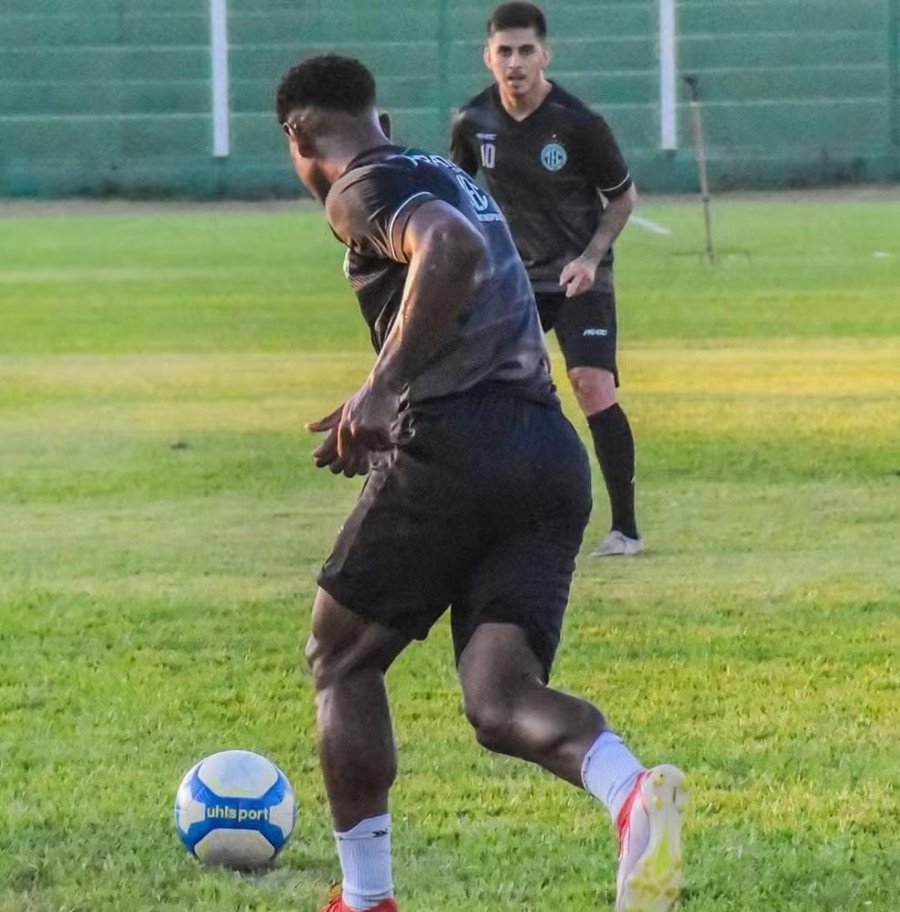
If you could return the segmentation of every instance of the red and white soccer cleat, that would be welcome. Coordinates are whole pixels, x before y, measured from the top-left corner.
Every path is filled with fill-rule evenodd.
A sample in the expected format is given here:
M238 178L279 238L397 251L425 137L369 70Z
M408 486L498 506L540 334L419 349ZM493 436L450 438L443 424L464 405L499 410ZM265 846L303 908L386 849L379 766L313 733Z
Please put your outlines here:
M620 812L617 822L620 846L617 882L616 912L668 912L678 895L682 884L683 864L681 838L684 811L688 797L684 782L684 774L672 765L661 765L645 771L641 774Z
M325 906L322 912L355 912L343 902L339 891L336 896ZM398 912L398 908L394 899L389 898L381 901L378 905L367 911L369 912Z

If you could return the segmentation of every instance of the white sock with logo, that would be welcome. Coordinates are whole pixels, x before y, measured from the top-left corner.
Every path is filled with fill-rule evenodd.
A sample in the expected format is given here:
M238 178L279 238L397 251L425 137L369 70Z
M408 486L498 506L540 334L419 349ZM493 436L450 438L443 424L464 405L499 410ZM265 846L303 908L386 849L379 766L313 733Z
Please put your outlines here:
M334 832L343 876L342 889L342 901L356 912L364 912L393 895L391 845L391 818L390 813L363 820L347 832Z
M631 752L618 735L606 730L595 741L586 753L582 766L582 781L586 790L605 805L615 824L621 809L634 786L639 775L645 768Z

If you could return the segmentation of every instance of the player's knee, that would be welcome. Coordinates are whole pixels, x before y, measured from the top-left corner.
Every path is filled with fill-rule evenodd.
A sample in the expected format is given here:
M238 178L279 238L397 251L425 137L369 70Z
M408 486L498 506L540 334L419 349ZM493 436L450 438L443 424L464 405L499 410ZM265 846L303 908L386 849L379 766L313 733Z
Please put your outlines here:
M575 395L583 412L588 415L601 411L612 406L616 401L615 379L612 373L603 370L591 368L573 368L568 374Z
M516 754L516 740L517 742L513 709L504 702L480 702L476 704L467 703L465 708L466 716L474 731L476 739L481 746L493 752L505 754Z
M328 597L319 597L314 607L310 634L305 651L307 664L317 693L370 672L383 675L394 659L408 644L409 638L389 629L370 622L350 612Z
M354 659L354 649L346 643L340 643L329 640L327 636L318 636L312 632L307 642L305 652L306 660L316 692L320 692L339 683L358 670L360 663Z
M370 669L379 669L378 662L363 649L362 644L332 643L311 634L306 647L306 662L312 678L315 691L319 693L350 680L355 676Z
M365 622L342 606L326 592L319 590L313 608L310 632L305 651L306 660L316 691L319 692L338 683L363 666L370 657L371 649L366 635L367 627Z
M317 692L325 689L336 679L339 666L334 650L329 650L323 642L314 635L310 635L305 648L305 655L307 666L311 675L314 687Z
M466 694L465 705L466 718L473 727L476 739L481 746L493 752L520 757L531 757L539 746L533 742L536 735L535 727L528 724L529 687L541 685L530 675L524 675L516 682L506 680L499 686L486 692L482 690L477 696Z

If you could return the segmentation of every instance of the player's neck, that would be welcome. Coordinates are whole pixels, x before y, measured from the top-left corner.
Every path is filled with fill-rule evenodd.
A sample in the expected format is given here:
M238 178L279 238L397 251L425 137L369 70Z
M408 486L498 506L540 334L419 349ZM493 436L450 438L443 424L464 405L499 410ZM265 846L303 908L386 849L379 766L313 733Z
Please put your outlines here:
M522 121L532 114L544 101L552 90L553 85L543 74L540 80L536 83L534 89L522 96L516 96L505 93L502 85L498 86L501 103L504 109L514 120Z
M391 142L379 129L370 129L365 126L356 131L345 131L340 137L324 143L326 151L327 169L328 175L335 180L342 175L350 163L364 153L372 149L387 145Z
M302 179L307 188L319 202L325 203L333 185L339 180L353 161L371 149L382 147L390 144L390 140L380 131L354 133L338 136L320 137L317 143L317 156L314 165L305 169Z

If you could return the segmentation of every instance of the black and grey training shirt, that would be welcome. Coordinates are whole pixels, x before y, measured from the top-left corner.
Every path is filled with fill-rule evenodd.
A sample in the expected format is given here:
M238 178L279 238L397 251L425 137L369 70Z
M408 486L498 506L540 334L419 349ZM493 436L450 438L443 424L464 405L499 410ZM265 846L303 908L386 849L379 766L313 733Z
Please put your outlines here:
M515 120L503 109L497 85L491 86L464 105L455 119L451 139L451 158L473 177L480 168L489 191L505 215L536 292L559 291L559 275L565 265L584 251L595 232L602 209L600 194L608 200L627 192L633 181L608 123L589 107L554 83L550 92L538 108L522 121ZM612 264L613 254L611 249L604 260L604 265Z
M380 351L399 311L408 268L403 251L403 231L417 207L431 200L440 200L460 211L484 238L486 257L470 300L464 303L463 315L424 371L412 383L407 395L410 403L461 393L483 384L506 384L540 398L553 397L546 348L528 278L518 255L505 219L489 195L465 172L444 157L389 145L369 149L352 161L326 197L326 216L334 234L348 247L344 270L357 296L376 351Z

